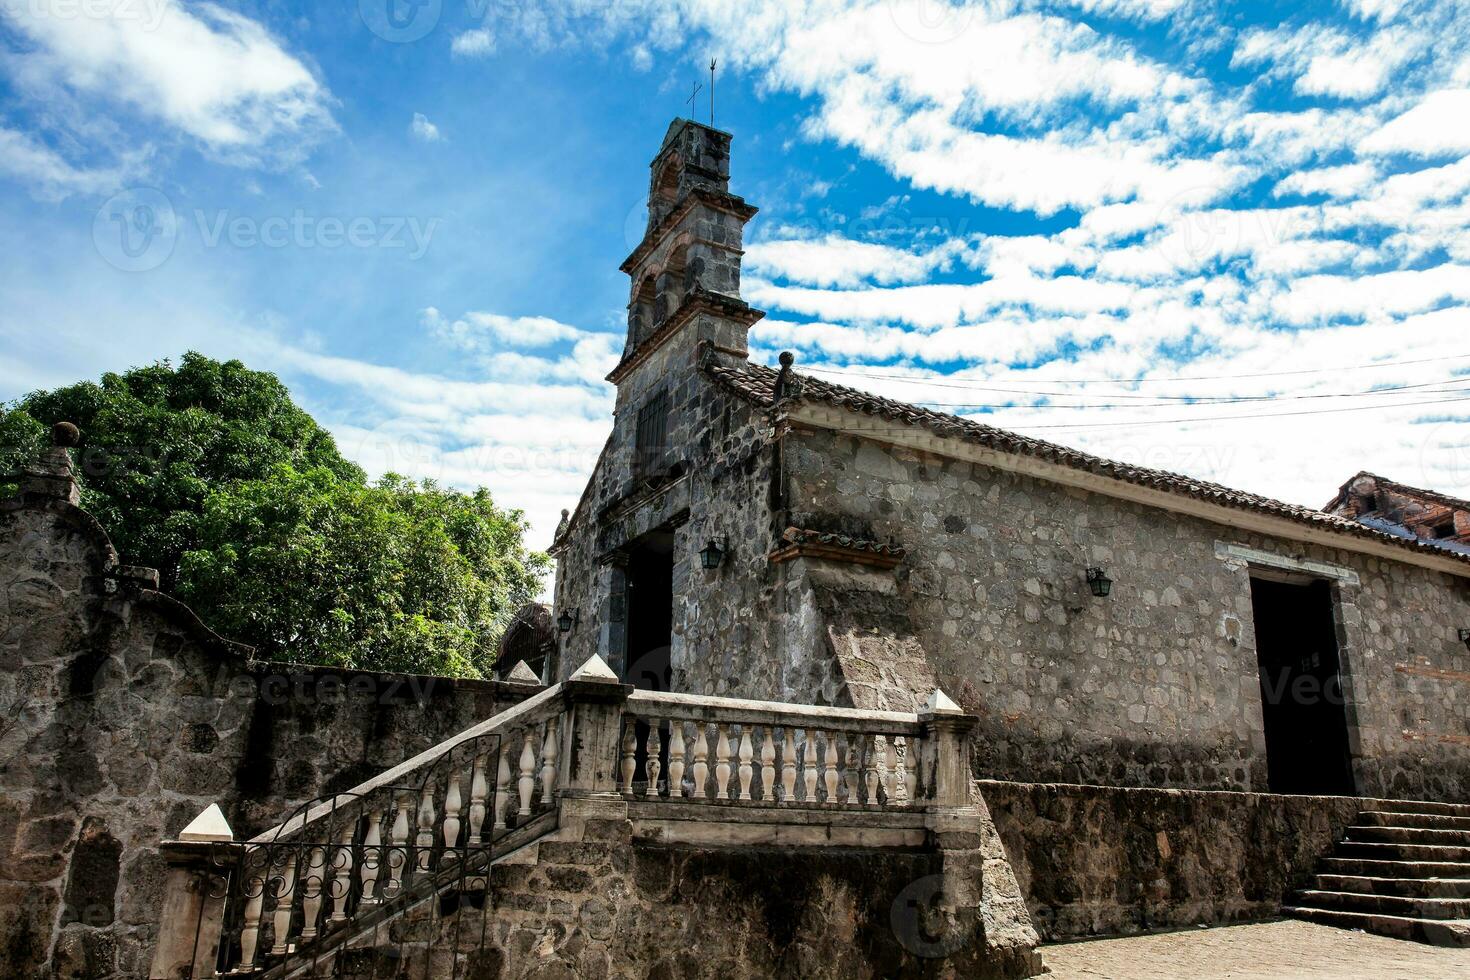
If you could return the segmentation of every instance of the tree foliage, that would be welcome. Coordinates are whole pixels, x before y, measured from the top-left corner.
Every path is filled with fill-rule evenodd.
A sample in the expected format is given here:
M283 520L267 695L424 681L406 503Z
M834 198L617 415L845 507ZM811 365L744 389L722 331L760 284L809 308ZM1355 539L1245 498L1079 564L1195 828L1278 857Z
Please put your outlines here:
M517 607L535 596L549 560L522 547L525 522L519 512L498 509L485 489L466 494L390 474L374 484L339 452L330 435L294 403L275 376L189 352L176 367L168 361L24 397L0 416L0 472L14 472L44 446L50 424L65 420L79 425L83 441L73 453L84 504L108 530L125 561L159 568L164 589L175 592L219 632L250 644L264 657L359 668L476 676L489 669L502 626Z

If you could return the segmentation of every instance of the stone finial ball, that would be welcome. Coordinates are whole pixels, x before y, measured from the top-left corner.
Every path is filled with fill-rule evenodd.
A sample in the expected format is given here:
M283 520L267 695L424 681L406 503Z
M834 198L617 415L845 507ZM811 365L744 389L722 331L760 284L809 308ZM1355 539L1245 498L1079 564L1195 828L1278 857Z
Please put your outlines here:
M80 440L80 431L74 423L62 421L53 425L51 432L52 444L58 447L74 447L78 445Z
M794 354L790 351L782 351L778 358L780 365L785 368L789 368L794 362Z

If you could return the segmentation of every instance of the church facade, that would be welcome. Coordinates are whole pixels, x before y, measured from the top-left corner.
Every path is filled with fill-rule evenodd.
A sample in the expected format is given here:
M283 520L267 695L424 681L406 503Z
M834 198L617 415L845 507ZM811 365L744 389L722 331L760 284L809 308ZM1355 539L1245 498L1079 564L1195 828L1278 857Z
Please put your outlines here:
M740 299L741 237L756 209L729 191L730 135L683 119L672 124L651 167L647 234L622 266L631 282L626 351L609 378L618 387L612 432L581 498L557 531L554 615L564 628L546 671L556 681L596 652L639 688L910 711L937 685L981 720L974 737L976 776L1015 781L1470 800L1470 582L1470 557L1351 519L1159 471L1126 465L801 375L787 354L776 367L749 361L746 332L762 314Z

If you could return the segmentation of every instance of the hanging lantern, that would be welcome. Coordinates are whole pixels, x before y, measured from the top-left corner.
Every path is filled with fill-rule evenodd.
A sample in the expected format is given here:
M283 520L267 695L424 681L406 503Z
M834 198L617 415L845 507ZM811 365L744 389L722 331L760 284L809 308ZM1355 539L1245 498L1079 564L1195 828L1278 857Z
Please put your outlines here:
M1086 575L1088 584L1093 595L1100 598L1109 597L1113 583L1112 579L1108 577L1104 569L1097 567L1087 569Z
M726 548L722 546L721 542L711 538L699 553L702 567L707 570L717 569L723 562L726 552Z

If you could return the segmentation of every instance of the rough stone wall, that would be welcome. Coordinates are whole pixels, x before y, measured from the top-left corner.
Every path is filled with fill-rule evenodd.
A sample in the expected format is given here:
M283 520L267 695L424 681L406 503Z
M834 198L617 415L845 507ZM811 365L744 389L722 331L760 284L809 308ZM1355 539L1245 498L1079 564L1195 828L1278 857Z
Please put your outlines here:
M695 331L671 340L621 385L619 400L628 407L618 413L608 449L591 478L582 511L557 552L556 610L577 608L581 622L565 639L557 677L565 678L592 654L600 654L616 671L625 672L622 573L616 564L600 563L598 559L654 529L674 523L674 611L670 653L673 689L713 694L779 693L783 659L779 649L785 634L771 615L784 601L781 572L765 560L776 531L769 499L774 461L766 415L709 382L698 370ZM671 392L669 462L681 475L656 489L641 489L633 474L632 450L636 436L636 407L659 389ZM701 569L698 552L711 537L728 542L728 552L720 569ZM752 684L752 673L772 682Z
M1022 944L986 932L987 924L969 891L948 916L941 909L941 881L974 866L975 852L679 847L632 841L627 821L597 820L588 822L587 839L541 842L535 864L498 864L492 873L488 901L462 907L460 923L453 916L435 923L431 952L419 947L409 968L409 977L447 976L456 939L472 976L588 980L625 976L690 980L759 977L847 980L854 978L962 977L982 979L1031 976L1040 969L1032 936ZM431 935L406 929L403 934L426 940Z
M1264 790L1268 783L1248 565L1217 556L1217 542L1330 563L1355 572L1362 584L1336 587L1339 640L1357 787L1363 794L1470 800L1470 659L1455 632L1470 621L1470 593L1463 580L1393 561L1269 538L1020 475L823 431L802 431L786 441L793 524L902 543L908 558L893 577L918 642L941 686L982 721L975 734L976 774L998 778L1119 785ZM1116 581L1110 599L1091 597L1083 575L1088 565L1104 565Z
M151 956L165 873L155 845L177 833L211 803L219 802L239 837L268 828L299 804L389 767L536 690L511 685L285 668L248 662L245 650L210 633L181 605L152 590L147 575L119 567L104 534L88 515L64 500L31 498L0 503L0 976L140 977Z
M1308 884L1317 863L1361 810L1371 808L1372 801L1354 798L1293 796L981 781L981 787L1041 938L1047 941L1276 917L1289 893Z

